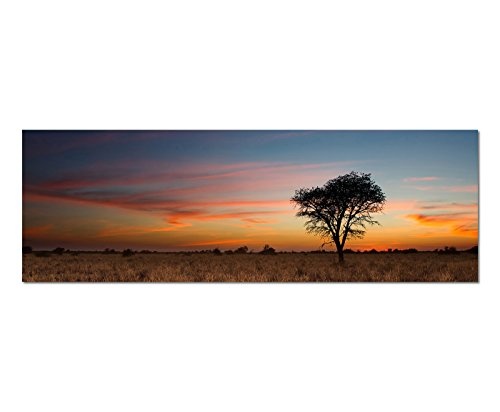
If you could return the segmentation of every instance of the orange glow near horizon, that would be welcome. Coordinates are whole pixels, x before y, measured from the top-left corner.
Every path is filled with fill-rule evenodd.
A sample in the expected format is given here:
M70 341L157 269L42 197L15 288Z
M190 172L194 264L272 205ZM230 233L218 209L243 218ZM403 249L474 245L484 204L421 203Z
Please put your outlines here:
M36 240L42 238L55 244L64 243L90 248L121 247L150 248L156 250L167 250L158 246L166 240L175 242L176 249L204 249L217 247L225 249L246 245L251 249L260 250L264 244L270 244L279 250L317 250L324 242L319 238L305 233L302 220L296 218L291 202L238 200L196 203L193 211L179 213L157 214L152 218L148 212L129 210L120 204L101 204L97 202L89 206L88 201L76 207L73 199L64 199L62 204L69 203L75 211L80 207L97 215L103 215L103 208L107 209L107 218L99 220L95 230L91 227L68 231L63 223L37 226L24 226L23 238ZM379 216L380 226L368 228L365 238L347 241L346 248L357 250L377 250L415 248L425 250L430 250L450 245L465 249L476 245L478 240L477 215L477 204L459 204L425 205L416 200L388 201L385 213ZM51 204L49 199L34 196L38 202ZM228 206L234 209L230 212L224 212ZM56 203L61 205L61 198ZM207 212L207 204L211 206ZM424 214L430 211L434 214Z

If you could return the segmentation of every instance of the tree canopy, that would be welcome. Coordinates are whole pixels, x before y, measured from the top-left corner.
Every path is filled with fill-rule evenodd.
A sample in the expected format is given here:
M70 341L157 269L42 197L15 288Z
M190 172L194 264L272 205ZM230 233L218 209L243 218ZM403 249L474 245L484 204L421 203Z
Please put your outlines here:
M335 244L339 257L339 261L343 263L343 250L347 240L353 238L361 238L365 235L367 226L378 224L380 223L373 218L373 214L381 212L385 204L386 197L383 191L374 181L369 173L352 172L327 181L323 187L301 188L297 190L291 200L298 209L296 216L306 218L305 226L308 233L318 235L327 241L323 244L330 243Z

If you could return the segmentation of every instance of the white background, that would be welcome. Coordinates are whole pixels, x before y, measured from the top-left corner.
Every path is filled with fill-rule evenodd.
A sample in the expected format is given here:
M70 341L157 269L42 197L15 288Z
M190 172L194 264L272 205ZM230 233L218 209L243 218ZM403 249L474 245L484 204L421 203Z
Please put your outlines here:
M0 94L2 219L0 293L0 407L1 411L182 411L500 411L499 290L496 195L499 148L499 14L494 1L294 1L79 1L17 1L2 1L0 8ZM481 284L460 285L440 284L219 285L125 284L77 285L21 284L21 132L23 128L112 129L234 128L347 129L480 129L481 165Z

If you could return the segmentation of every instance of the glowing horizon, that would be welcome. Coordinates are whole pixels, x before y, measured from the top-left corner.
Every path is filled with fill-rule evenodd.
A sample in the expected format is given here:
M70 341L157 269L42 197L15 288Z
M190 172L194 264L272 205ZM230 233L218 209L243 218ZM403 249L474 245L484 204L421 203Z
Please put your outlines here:
M23 131L23 244L38 249L64 248L83 250L124 249L170 251L214 249L232 249L245 245L258 252L266 243L280 251L318 250L323 241L317 237L307 234L290 201L295 189L322 185L330 179L353 170L370 173L388 197L385 212L377 217L382 225L369 228L364 239L347 242L346 248L357 250L413 249L428 250L450 246L466 249L478 244L478 135L475 131Z

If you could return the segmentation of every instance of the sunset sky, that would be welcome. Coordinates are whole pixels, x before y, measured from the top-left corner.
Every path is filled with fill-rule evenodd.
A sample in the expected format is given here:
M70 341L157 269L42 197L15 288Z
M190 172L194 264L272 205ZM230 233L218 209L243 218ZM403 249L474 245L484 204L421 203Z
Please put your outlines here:
M246 245L256 251L269 244L279 250L313 250L321 247L322 239L305 233L303 220L297 217L289 199L297 188L323 185L327 180L352 171L369 172L388 197L385 211L378 219L381 225L369 228L364 239L347 242L346 247L358 250L414 247L420 250L431 250L449 245L462 249L478 244L478 133L473 131L105 131L23 131L23 244L38 249L66 248L92 250L108 248L168 251L210 249L218 247L224 250Z

